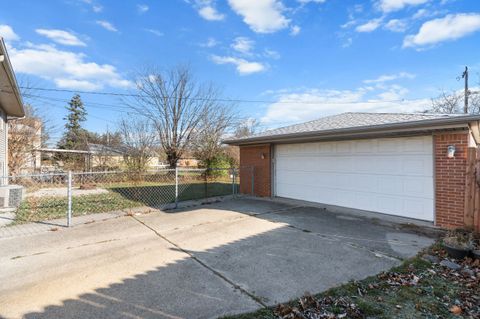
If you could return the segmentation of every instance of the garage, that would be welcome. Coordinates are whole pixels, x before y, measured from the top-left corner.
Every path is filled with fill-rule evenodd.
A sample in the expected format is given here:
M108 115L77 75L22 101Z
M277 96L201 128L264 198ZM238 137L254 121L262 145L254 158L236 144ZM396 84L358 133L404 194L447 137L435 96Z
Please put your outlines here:
M432 222L435 226L450 228L480 227L479 211L480 199L475 193L480 184L480 152L478 148L480 141L480 115L412 113L353 113L349 112L325 117L311 121L264 131L251 136L225 140L227 144L240 146L240 193L250 196L300 200L306 205L313 203L337 207L336 211L351 209L398 216Z
M434 215L433 149L432 136L423 137L375 139L349 141L285 144L276 144L274 150L275 186L274 190L276 196L321 203L433 221Z

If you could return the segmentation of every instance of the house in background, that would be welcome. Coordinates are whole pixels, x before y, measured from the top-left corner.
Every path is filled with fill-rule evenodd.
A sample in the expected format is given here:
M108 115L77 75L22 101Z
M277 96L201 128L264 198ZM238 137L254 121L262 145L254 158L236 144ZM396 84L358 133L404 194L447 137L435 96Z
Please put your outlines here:
M87 143L87 148L91 155L91 165L92 169L108 170L113 169L117 169L124 166L124 160L125 148L121 146L114 146L101 144Z
M9 207L15 200L14 194L20 194L17 186L8 186L8 178L5 177L9 175L8 166L8 121L15 118L21 118L25 116L25 112L21 96L11 64L9 59L4 41L0 37L0 175L2 176L0 179L0 207Z
M180 167L188 168L188 167L192 168L196 168L199 166L200 162L199 160L195 158L191 152L186 152L186 153L182 155L180 159L178 161L177 166Z
M40 172L41 168L41 153L36 150L42 148L42 120L34 117L26 117L24 118L15 119L8 122L8 166L10 175L29 174Z
M285 198L322 204L333 209L340 207L381 213L429 221L438 226L447 228L466 227L480 228L480 208L475 171L480 134L479 127L480 115L404 113L345 113L295 125L271 130L246 138L228 140L224 143L240 146L240 188L243 193L253 193L259 196Z

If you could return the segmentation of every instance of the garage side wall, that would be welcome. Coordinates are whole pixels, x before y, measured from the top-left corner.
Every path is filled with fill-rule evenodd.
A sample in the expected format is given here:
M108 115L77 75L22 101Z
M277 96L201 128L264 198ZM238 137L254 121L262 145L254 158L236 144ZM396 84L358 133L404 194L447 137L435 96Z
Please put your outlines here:
M465 196L466 184L467 154L469 138L469 131L463 132L444 132L435 134L434 139L435 155L435 199L436 225L445 228L455 228L464 226ZM454 158L448 158L447 151L449 145L455 146L455 154Z
M244 146L240 146L240 192L243 194L250 194L262 197L271 197L271 144L261 144L263 145Z

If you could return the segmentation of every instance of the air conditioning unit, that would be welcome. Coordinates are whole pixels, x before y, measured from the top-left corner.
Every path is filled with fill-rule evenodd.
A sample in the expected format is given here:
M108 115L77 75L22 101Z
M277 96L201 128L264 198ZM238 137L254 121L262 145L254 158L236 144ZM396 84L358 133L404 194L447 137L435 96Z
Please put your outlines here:
M0 208L18 208L23 200L25 195L24 187L19 185L5 185L0 187Z

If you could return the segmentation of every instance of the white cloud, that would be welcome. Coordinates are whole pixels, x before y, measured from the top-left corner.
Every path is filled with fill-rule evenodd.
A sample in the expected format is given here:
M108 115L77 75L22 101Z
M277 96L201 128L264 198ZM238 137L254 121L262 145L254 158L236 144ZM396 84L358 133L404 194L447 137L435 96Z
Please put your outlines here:
M301 27L297 25L295 25L291 27L290 31L290 35L295 36L299 34L301 30Z
M280 59L280 53L279 53L276 51L268 49L265 49L264 52L264 56L268 58L275 59Z
M231 45L231 46L234 50L243 54L251 54L251 52L254 46L254 41L246 37L237 37Z
M358 21L357 20L352 18L353 19L350 19L345 23L340 26L341 28L345 29L349 28L358 23Z
M96 23L105 29L112 32L117 32L118 30L113 24L105 20L97 20Z
M205 42L201 44L200 45L200 46L205 47L211 48L216 46L220 43L214 38L213 37L209 37L206 42Z
M407 6L413 6L423 4L431 0L379 0L377 3L377 7L382 11L386 13L397 11L402 9L406 7Z
M380 26L382 19L373 19L364 24L357 26L355 30L358 32L371 32L375 30Z
M79 1L84 3L91 7L91 8L95 13L99 13L103 11L103 6L99 4L93 2L95 1L92 0L79 0Z
M213 55L211 58L214 63L219 64L232 64L236 66L237 72L241 75L247 75L264 71L267 67L261 63L257 62L251 62L244 59L233 57L223 56L219 56Z
M296 1L302 4L314 3L321 4L319 3L323 3L327 0L298 0Z
M20 39L20 38L13 30L9 25L0 25L0 37L1 37L6 41L16 41Z
M418 10L417 10L415 14L412 17L412 19L418 19L428 16L429 14L427 9L420 9Z
M203 18L210 21L219 21L224 20L225 16L225 15L218 12L216 8L210 5L209 5L201 7L198 11L199 15Z
M378 88L362 87L352 90L323 90L314 88L285 92L282 92L275 96L276 101L268 106L265 114L261 119L262 123L274 127L276 123L284 125L312 120L325 116L347 112L411 112L422 111L430 107L431 102L429 98L414 100L401 100L409 92L405 88L395 85L380 89Z
M347 38L342 45L343 48L347 48L351 46L353 44L353 40L350 36L350 38Z
M75 35L69 32L64 30L54 29L36 29L35 31L39 34L44 36L57 43L69 46L86 46L86 44L82 41Z
M107 64L99 64L98 63L86 61L86 54L62 50L50 45L36 45L28 43L26 47L20 48L9 47L9 54L13 65L16 72L37 76L46 80L53 81L58 87L74 89L87 89L89 90L100 89L106 86L121 88L127 88L132 86L131 82L123 78L118 72L114 66Z
M145 29L145 31L146 31L160 37L161 36L165 35L163 33L163 32L160 31L156 29Z
M149 6L145 4L138 4L137 7L137 12L140 14L146 13L149 9Z
M411 73L405 72L401 72L396 74L382 75L374 79L364 80L363 82L368 84L373 83L382 83L390 81L392 81L400 79L411 79L415 78L415 75Z
M393 32L403 32L407 30L408 25L407 21L399 19L391 19L386 23L384 27L388 30L392 31Z
M93 4L92 9L95 13L99 13L103 11L103 6L99 5L94 5Z
M444 17L428 21L423 24L417 34L413 35L408 35L404 40L403 47L419 47L433 45L441 42L454 40L463 37L480 30L480 14L476 13L467 14L465 13L461 13L457 14L450 14Z
M229 0L228 2L231 8L239 15L243 17L243 21L255 32L260 33L272 33L288 27L290 22L283 14L285 9L282 3L277 0Z
M446 14L448 12L445 10L440 10L422 9L418 9L412 17L413 20L423 19L432 17Z

